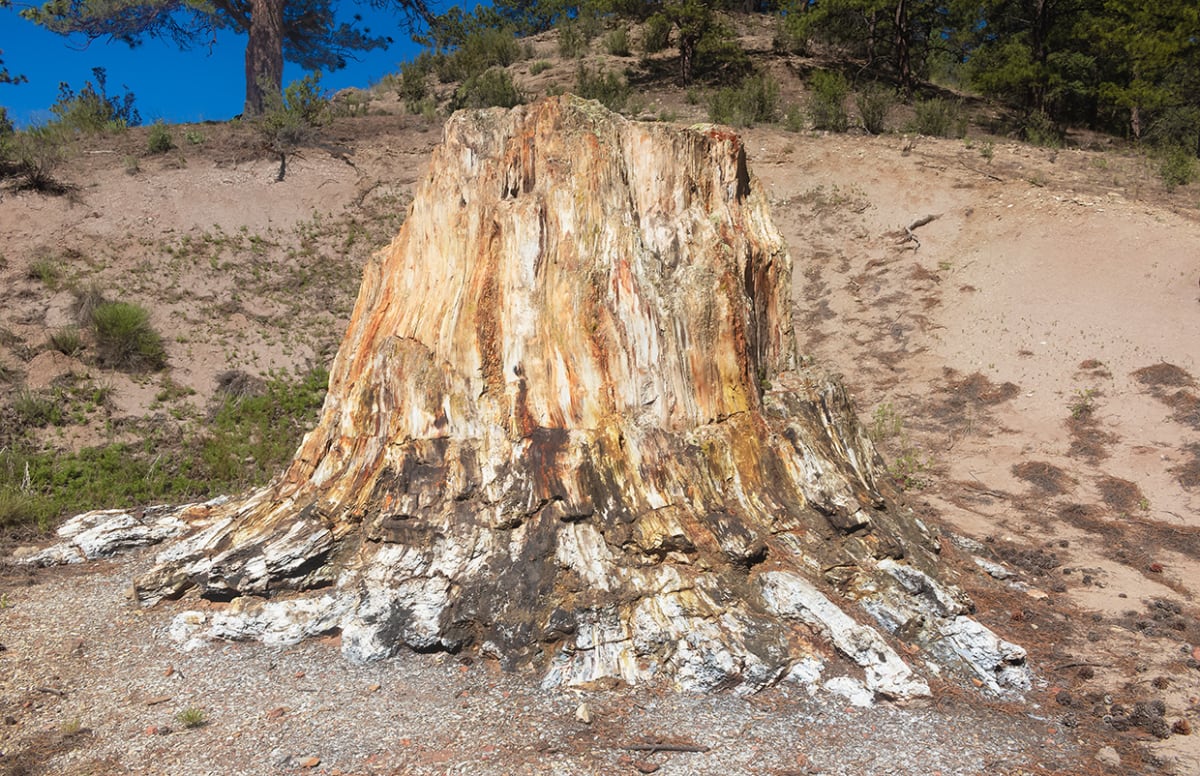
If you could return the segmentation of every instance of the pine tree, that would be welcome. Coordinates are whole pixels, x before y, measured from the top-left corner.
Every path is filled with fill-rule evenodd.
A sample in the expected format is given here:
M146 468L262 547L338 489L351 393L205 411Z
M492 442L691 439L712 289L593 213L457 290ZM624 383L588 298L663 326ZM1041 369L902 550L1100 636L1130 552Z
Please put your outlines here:
M192 0L52 0L23 12L24 17L54 32L66 35L81 35L91 40L109 38L135 46L147 38L166 38L183 48L212 42L219 30L230 29L247 36L245 114L257 115L263 111L265 95L281 93L284 60L296 62L307 70L328 70L341 68L352 53L384 47L392 41L354 23L337 23L334 0L213 0L203 3ZM409 26L429 16L425 0L371 0L372 6L392 8L402 15Z

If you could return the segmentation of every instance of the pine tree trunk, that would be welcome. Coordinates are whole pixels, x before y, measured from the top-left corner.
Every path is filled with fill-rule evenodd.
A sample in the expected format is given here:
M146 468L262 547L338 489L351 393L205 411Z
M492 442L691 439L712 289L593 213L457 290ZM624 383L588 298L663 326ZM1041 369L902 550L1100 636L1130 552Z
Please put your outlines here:
M906 95L911 95L914 85L914 79L912 67L910 41L911 31L909 26L908 5L907 0L898 0L894 16L894 62L897 72L901 88Z
M284 0L251 0L251 18L245 60L246 84L246 97L243 114L249 117L261 115L266 107L271 94L279 95L282 88L283 64L283 22Z

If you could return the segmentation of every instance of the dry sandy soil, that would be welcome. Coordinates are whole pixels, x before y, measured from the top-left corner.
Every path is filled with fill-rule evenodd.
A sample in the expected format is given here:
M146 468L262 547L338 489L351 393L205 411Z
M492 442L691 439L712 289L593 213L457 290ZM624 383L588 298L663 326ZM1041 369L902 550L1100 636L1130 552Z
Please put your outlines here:
M4 569L0 583L0 773L632 773L661 767L661 773L1200 773L1200 667L1200 218L1195 187L1165 193L1142 159L1115 151L1041 149L980 135L965 141L905 136L819 136L766 127L743 132L753 171L767 190L794 261L797 329L803 354L841 372L917 514L944 531L947 562L958 567L986 625L1027 648L1039 683L1023 704L995 704L967 688L940 685L926 708L857 710L786 687L746 699L681 697L660 688L540 691L529 676L499 674L486 662L413 655L362 668L346 665L328 640L285 649L233 643L180 653L164 633L179 603L141 611L125 596L130 579L150 561L145 554L71 571ZM67 174L71 193L55 197L11 189L0 191L0 359L17 377L0 391L0 402L68 376L111 387L110 423L80 422L46 432L48 442L70 449L122 437L128 418L181 427L202 423L220 372L236 368L260 375L329 361L340 337L364 259L396 230L441 123L399 115L392 100L377 101L377 115L342 120L324 132L324 143L292 157L285 182L274 183L277 162L258 151L251 130L230 125L177 128L177 151L145 157L145 130L90 140ZM167 341L170 368L163 375L132 377L45 350L46 335L70 322L71 291L92 282L150 308ZM690 122L704 118L679 89L647 95L644 112ZM708 747L704 753L628 749L648 741ZM774 64L789 99L799 89L793 61ZM173 716L184 708L204 709L206 725L186 730ZM48 285L32 266L49 259L62 280ZM906 239L905 225L935 215ZM553 72L525 82L541 90ZM592 723L576 719L585 703Z

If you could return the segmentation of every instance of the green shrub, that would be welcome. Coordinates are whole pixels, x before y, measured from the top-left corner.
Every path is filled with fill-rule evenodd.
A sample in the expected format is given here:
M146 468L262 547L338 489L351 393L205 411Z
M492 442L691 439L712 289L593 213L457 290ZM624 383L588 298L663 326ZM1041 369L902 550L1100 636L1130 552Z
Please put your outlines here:
M1195 181L1198 177L1196 156L1193 152L1181 146L1171 145L1159 151L1158 166L1158 171L1160 178L1168 190L1172 190L1180 186L1185 186Z
M14 135L10 140L8 154L17 171L23 185L28 188L49 193L64 193L68 188L56 178L57 169L68 159L72 134L59 122L54 123L31 127Z
M1023 139L1030 144L1052 148L1058 148L1062 146L1064 141L1064 134L1051 117L1043 111L1034 111L1022 121L1021 134Z
M49 425L61 425L64 420L63 402L57 397L51 395L26 390L19 393L12 400L12 410L20 424L27 427L43 427Z
M812 73L809 84L811 92L808 103L808 115L814 129L845 133L849 124L845 104L845 100L849 92L849 84L841 73L820 70Z
M565 58L581 58L588 52L589 43L583 32L579 23L575 20L563 17L557 25L559 54Z
M85 346L83 335L77 326L69 326L52 333L48 339L52 348L68 356L75 356L82 352Z
M429 95L428 78L431 60L427 57L420 57L415 61L401 63L397 87L397 91L408 112L416 114L420 112L421 105Z
M213 414L209 430L200 447L199 455L205 476L223 484L226 491L250 486L268 479L290 460L304 432L314 425L324 400L329 377L325 369L317 369L294 381L275 375L263 385L251 378L243 390L238 390L233 381L222 392L226 397Z
M799 106L794 104L788 106L783 113L782 122L783 126L788 130L794 132L801 132L807 127L807 112Z
M551 62L544 60L540 60L532 64L529 69L530 75L535 76L552 68Z
M87 133L116 130L140 124L141 120L139 113L134 105L135 97L128 89L122 97L106 94L106 70L100 66L92 69L95 85L89 80L80 91L76 92L65 82L60 83L58 100L49 108L60 124L67 129Z
M886 122L887 116L895 104L896 97L893 91L883 86L872 84L856 94L856 102L863 124L864 130L870 134L880 134L886 131Z
M176 719L183 727L191 729L202 727L206 724L206 717L205 713L202 709L195 707L189 707L181 711L176 714Z
M506 67L522 59L523 50L512 27L485 27L473 31L465 37L459 47L441 57L431 60L432 66L436 68L440 79L444 82L455 81L464 81L481 74L493 67Z
M654 54L664 50L670 45L671 22L660 14L655 14L648 19L643 29L641 45L642 51L648 55Z
M148 138L148 151L152 154L158 154L165 153L174 147L173 137L170 131L160 119L154 123L150 130Z
M709 116L712 121L740 127L747 127L757 123L774 121L777 112L779 97L779 84L766 73L745 78L737 87L725 87L714 92L709 101Z
M632 90L625 80L616 73L599 68L594 75L584 64L580 63L577 69L576 80L576 94L586 99L593 99L602 103L610 110L618 112L624 109Z
M1176 106L1167 108L1157 115L1147 128L1143 139L1161 148L1179 147L1196 149L1197 131L1200 126L1200 104Z
M95 309L108 301L99 285L93 282L84 287L72 289L75 299L72 309L75 318L81 325L90 326L92 322Z
M184 136L187 143L194 145L198 145L203 143L205 139L204 135L199 131L190 129L186 131Z
M627 27L620 26L610 32L605 36L604 43L605 48L608 53L613 56L626 57L631 55L631 46Z
M165 366L166 354L161 336L150 325L148 311L135 304L123 302L104 302L97 306L92 313L92 323L96 345L97 359L103 366L127 370L157 370Z
M321 74L315 71L302 78L289 84L280 95L266 89L264 96L264 111L255 121L255 126L268 149L280 155L280 166L276 181L284 180L286 169L286 155L293 150L312 141L319 129L331 120L331 102L320 87Z
M39 258L31 262L26 272L27 278L40 280L49 290L56 290L59 286L61 279L60 263L53 258Z
M296 378L273 377L254 396L229 396L214 410L211 422L201 438L187 439L158 425L140 429L145 439L139 444L113 444L71 452L33 449L26 439L0 446L0 526L34 526L47 531L58 518L98 507L126 508L152 503L175 502L206 498L264 484L289 462L304 432L315 425L328 381L328 373L321 368ZM25 412L42 413L43 423L64 422L66 398L60 393L48 396L35 395ZM86 398L98 404L105 401L106 388L92 387Z
M710 80L717 79L727 83L751 74L753 69L751 60L739 43L736 33L721 22L717 21L708 27L696 47L694 66L694 75Z
M500 68L493 68L470 78L457 88L452 105L453 109L467 108L512 107L524 102L524 97L517 88L508 72Z
M962 114L960 102L940 98L932 98L917 102L914 106L914 119L910 129L919 134L934 137L965 137L967 127L966 118Z

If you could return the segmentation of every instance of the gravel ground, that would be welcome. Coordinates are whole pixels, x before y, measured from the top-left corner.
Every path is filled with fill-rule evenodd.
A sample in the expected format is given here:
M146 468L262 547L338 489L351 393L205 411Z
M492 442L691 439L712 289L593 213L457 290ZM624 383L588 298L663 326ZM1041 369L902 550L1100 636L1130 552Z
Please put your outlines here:
M215 643L184 654L165 634L172 615L198 603L187 601L141 610L128 598L130 579L148 564L148 554L115 562L49 570L4 569L0 577L0 716L0 774L309 774L594 774L654 772L665 774L963 774L1080 773L1091 759L1069 734L1030 704L1019 708L989 705L963 691L944 687L927 707L854 709L831 695L810 698L802 688L787 685L752 697L683 695L657 688L539 689L534 676L503 673L486 659L464 664L453 656L408 654L363 667L342 660L334 637L280 649L253 643ZM203 710L203 725L188 729L176 717L187 709ZM647 751L646 742L706 751ZM592 719L580 722L582 703Z

